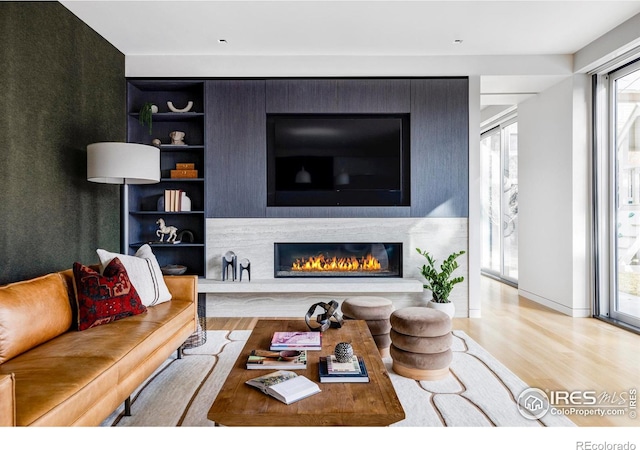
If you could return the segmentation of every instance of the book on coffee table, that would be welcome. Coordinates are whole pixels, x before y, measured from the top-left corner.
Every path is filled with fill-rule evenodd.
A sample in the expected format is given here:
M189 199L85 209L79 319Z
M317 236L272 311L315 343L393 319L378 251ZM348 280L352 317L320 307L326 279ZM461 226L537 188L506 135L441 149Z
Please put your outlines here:
M300 332L275 332L272 338L270 346L270 350L274 351L291 350L321 350L322 346L322 336L321 332L315 331L304 331Z
M353 355L350 361L346 362L339 362L334 354L326 357L327 365L327 371L329 375L334 374L361 374L361 368L358 356Z
M365 383L370 381L369 378L366 366L362 357L357 356L358 363L360 368L359 372L335 372L329 373L328 366L328 361L331 357L319 357L319 378L321 383L358 383L360 382Z
M306 350L288 350L280 351L258 350L252 350L247 359L246 366L247 369L295 370L307 369L307 354Z
M293 403L322 391L317 384L309 379L292 371L279 370L275 372L246 381L246 384L258 388L264 393L271 396L284 403L289 404Z

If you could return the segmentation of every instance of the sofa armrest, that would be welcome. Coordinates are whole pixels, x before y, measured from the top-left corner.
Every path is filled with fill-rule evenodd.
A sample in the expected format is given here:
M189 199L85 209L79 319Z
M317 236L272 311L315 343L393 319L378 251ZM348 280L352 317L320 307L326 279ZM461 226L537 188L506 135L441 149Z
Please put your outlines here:
M173 298L171 299L192 301L197 304L198 294L197 288L198 278L196 275L164 275L164 280Z
M13 374L0 374L0 426L16 426L15 407L15 391L14 384L15 382Z
M189 301L193 303L194 325L194 332L197 331L198 319L198 277L195 275L167 275L163 277L168 288L172 296L172 300L178 300Z

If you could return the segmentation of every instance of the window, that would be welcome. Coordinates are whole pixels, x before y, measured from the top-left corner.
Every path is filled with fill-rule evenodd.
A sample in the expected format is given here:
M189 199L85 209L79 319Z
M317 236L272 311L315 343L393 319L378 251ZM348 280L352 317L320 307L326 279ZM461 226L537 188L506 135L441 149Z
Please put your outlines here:
M596 316L627 326L640 327L640 60L594 76L594 138L594 257L595 265L594 282L596 295L594 309Z
M481 202L482 208L481 223L482 228L481 237L482 241L481 266L483 273L498 278L511 284L517 284L518 269L518 182L517 161L518 153L517 138L518 134L516 117L511 116L496 126L481 134L481 163Z

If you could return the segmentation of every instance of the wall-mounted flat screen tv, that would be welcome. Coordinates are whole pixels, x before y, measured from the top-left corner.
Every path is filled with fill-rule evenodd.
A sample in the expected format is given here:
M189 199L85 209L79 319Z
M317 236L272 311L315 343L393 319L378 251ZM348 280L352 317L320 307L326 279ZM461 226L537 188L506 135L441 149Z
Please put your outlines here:
M267 119L267 176L268 206L410 206L409 114L268 114Z

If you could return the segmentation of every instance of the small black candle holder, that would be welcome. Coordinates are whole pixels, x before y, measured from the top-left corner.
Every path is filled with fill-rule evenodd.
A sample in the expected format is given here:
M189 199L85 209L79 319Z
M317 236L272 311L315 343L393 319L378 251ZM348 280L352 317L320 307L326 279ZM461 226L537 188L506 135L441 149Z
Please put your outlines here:
M251 264L249 260L245 258L243 258L240 262L238 267L239 273L239 281L243 281L242 280L243 271L246 271L248 276L248 281L250 281L251 280L250 269Z
M232 278L233 282L236 280L237 262L237 257L234 252L228 251L222 258L222 281L228 280L229 276L229 270L231 270Z

